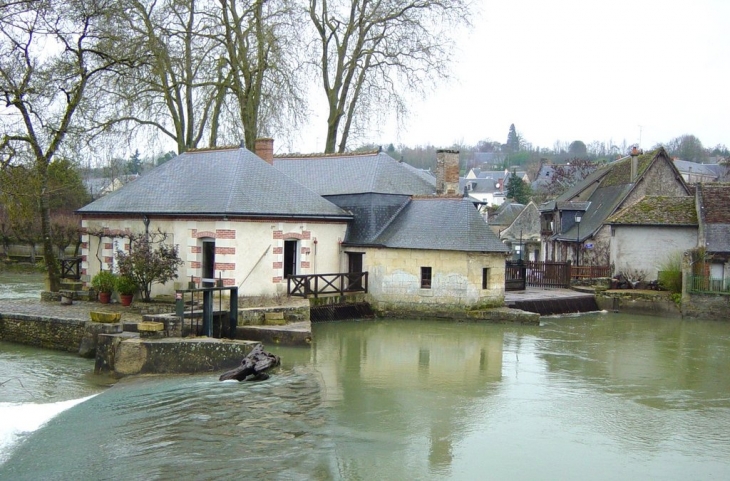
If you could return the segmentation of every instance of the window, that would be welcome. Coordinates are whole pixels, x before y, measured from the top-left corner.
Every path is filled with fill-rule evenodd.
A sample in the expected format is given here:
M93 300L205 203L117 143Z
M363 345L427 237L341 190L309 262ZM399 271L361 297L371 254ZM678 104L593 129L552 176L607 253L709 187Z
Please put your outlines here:
M426 289L430 289L431 287L432 271L432 267L421 267L421 288Z
M289 276L297 274L297 260L298 240L284 240L284 268L283 275L285 279Z
M483 268L482 271L482 289L488 289L489 281L490 268Z
M202 287L213 287L215 284L215 239L204 239L202 242Z

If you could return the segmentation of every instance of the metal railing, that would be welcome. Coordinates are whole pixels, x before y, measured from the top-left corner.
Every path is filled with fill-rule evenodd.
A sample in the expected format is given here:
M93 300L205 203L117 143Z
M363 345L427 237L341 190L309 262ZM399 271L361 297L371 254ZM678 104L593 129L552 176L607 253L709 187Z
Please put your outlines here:
M312 297L316 298L322 295L342 295L360 292L364 293L368 293L368 272L356 272L351 273L342 273L307 275L295 275L287 277L287 292L289 296L307 298Z
M690 276L690 285L689 287L691 292L725 293L730 294L730 278L714 278L707 276Z

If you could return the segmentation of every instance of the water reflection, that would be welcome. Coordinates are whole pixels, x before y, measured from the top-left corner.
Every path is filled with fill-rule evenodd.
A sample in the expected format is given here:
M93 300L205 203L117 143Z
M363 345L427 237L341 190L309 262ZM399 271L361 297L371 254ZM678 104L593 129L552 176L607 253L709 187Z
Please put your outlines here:
M88 472L82 479L365 479L593 479L730 479L730 324L694 322L606 314L547 320L542 327L531 327L395 320L315 324L311 348L266 347L282 357L282 366L269 381L258 383L218 383L217 375L132 377L63 413L26 440L22 449L0 466L0 479L69 479ZM7 355L20 370L35 371L39 381L31 387L52 402L54 356L37 363L33 355Z

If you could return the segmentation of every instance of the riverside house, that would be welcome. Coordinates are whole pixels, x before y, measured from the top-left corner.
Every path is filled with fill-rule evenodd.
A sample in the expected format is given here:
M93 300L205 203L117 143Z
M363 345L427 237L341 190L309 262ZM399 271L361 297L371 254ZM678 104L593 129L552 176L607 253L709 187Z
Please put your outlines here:
M84 227L82 273L86 282L98 271L113 265L115 250L129 250L129 233L165 232L168 242L177 244L185 265L178 270L178 281L153 287L153 295L171 293L191 280L199 284L221 280L225 286L238 286L241 296L274 296L287 294L288 276L357 272L369 272L366 299L378 309L421 309L502 305L504 297L504 260L508 249L496 238L472 204L458 192L458 151L439 151L436 178L382 153L274 157L272 139L259 139L255 153L240 147L188 151L147 173L134 182L78 210Z

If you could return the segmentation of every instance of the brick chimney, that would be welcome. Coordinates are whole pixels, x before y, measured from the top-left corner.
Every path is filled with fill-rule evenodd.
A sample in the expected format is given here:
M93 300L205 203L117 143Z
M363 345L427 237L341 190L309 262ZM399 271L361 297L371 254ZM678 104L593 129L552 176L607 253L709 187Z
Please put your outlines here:
M273 150L274 138L260 138L255 140L255 154L273 166Z
M436 185L437 195L443 196L458 195L459 185L459 150L443 150L437 150L436 179Z

